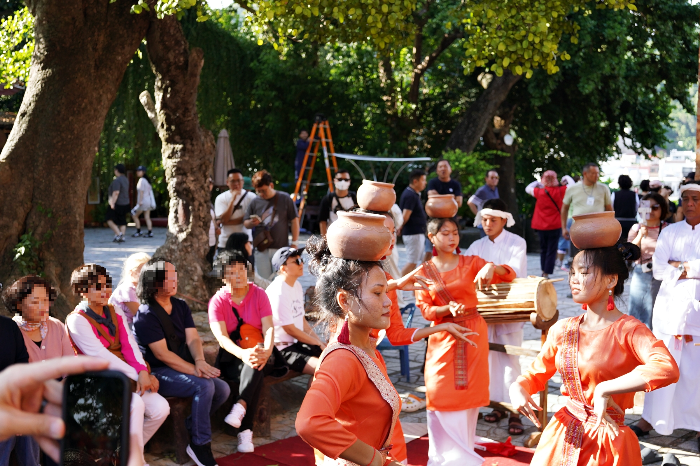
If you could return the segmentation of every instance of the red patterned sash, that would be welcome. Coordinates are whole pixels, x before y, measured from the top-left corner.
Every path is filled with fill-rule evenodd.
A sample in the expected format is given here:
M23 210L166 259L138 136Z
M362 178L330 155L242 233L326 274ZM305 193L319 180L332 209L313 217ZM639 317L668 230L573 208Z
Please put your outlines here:
M562 457L561 466L577 466L586 424L591 428L597 423L597 417L593 411L593 407L586 402L581 383L578 362L579 327L585 315L567 319L566 321L559 361L559 370L562 377L562 381L566 388L569 395L569 399L565 408L570 417L566 427L565 440ZM624 426L624 416L609 407L606 413L620 426Z
M365 370L369 379L375 386L384 400L388 403L392 410L392 417L389 431L382 448L378 450L384 460L386 460L393 446L391 442L393 438L393 433L401 411L401 401L398 393L393 385L387 378L382 371L370 356L359 348L353 345L347 345L334 341L328 345L320 357L319 362L319 368L327 355L334 350L343 349L350 351L355 355ZM326 457L323 465L332 464L340 466L361 466L349 461L339 458L335 460Z
M468 376L469 368L467 364L467 358L468 344L461 340L456 340L456 348L454 360L454 368L455 390L466 390L468 383ZM422 264L423 271L426 277L433 282L432 288L436 295L436 301L438 305L443 306L448 304L452 301L456 302L456 300L447 289L439 271L431 261L427 261ZM468 321L476 317L478 313L476 308L465 309L465 314L459 317L447 316L442 318L443 321L455 323L462 326Z

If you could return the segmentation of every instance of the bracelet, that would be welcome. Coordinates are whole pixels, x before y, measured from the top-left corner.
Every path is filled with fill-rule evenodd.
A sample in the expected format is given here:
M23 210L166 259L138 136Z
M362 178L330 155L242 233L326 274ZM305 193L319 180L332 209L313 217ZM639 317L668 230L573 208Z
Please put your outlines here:
M373 455L371 459L367 464L367 466L371 466L376 456L377 450L375 449L373 449Z

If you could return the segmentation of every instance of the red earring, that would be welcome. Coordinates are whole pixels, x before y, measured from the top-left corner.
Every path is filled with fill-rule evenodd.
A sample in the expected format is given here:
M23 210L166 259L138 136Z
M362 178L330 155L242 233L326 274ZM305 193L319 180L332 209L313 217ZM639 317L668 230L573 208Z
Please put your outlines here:
M586 310L588 309L587 304L585 304L585 303L581 306L582 310Z
M457 247L456 250L456 252L458 255L461 254L461 251L459 247Z
M437 256L438 254L435 246L433 246L432 251L432 256Z
M609 296L608 300L607 309L609 311L611 311L615 309L614 296L613 298L612 290L609 290Z
M337 339L338 342L342 344L350 345L351 343L349 337L348 318L347 313L346 315L343 326L342 325L341 331Z

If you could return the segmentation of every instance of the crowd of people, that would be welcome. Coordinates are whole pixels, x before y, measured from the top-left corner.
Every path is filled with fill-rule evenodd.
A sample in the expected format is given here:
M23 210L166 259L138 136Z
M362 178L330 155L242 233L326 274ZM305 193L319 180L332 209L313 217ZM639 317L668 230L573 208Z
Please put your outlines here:
M525 239L509 231L516 221L498 192L499 173L490 169L483 186L467 199L481 237L462 252L458 218L430 218L420 195L452 195L460 207L465 196L446 159L437 162L437 176L428 183L425 171L414 170L397 203L381 213L358 207L349 171L338 170L333 180L335 189L321 200L320 235L309 238L305 249L298 246L300 224L296 206L289 195L276 189L271 174L262 169L251 177L255 193L243 190L243 174L237 168L227 172L227 188L213 203L212 273L224 283L207 304L210 329L220 348L213 365L207 362L190 307L178 297L178 270L165 258L136 253L126 259L119 285L112 291L112 278L102 265L90 263L73 270L71 288L80 301L64 323L48 315L57 294L49 282L37 276L22 277L4 291L3 299L15 319L0 318L0 371L19 363L37 364L53 359L65 372L47 372L49 380L80 369L58 359L82 354L104 362L100 367L120 371L133 381L130 419L132 455L144 463L143 449L171 412L166 397L191 399L188 454L198 466L213 466L211 416L228 401L233 405L223 421L238 430L238 452L253 452L254 420L265 376L284 377L290 371L313 376L296 422L297 433L322 456L324 464L397 465L408 461L400 420L401 400L388 377L385 362L375 346L381 329L394 346L428 339L424 371L431 466L481 465L484 459L474 451L479 409L493 401L509 403L538 425L533 397L558 370L569 401L544 430L532 464L635 464L643 464L637 439L653 429L666 436L679 427L700 432L700 403L688 403L698 396L698 356L692 341L699 341L700 245L694 227L700 223L700 185L688 180L680 189L681 201L673 215L664 185L650 183L648 193L634 193L628 176L619 177L620 190L611 194L596 164L584 165L580 181L548 171L525 189L537 200L531 227L540 235L542 276L548 277L567 254L572 299L583 306L583 314L554 324L534 365L522 373L517 356L489 351L489 343L521 347L523 343L523 323L487 324L477 310L477 291L487 286L528 276ZM390 239L380 259L333 255L327 235L341 210L382 220ZM13 450L24 464L39 464L40 445L55 461L57 430L51 436L26 429L9 435L0 427L0 465ZM604 246L586 246L586 238L571 233L576 216L613 210L623 232L619 238L602 238ZM319 335L306 319L303 293L304 257L308 257L316 280L315 304L322 312L328 335ZM117 241L123 241L124 191L124 167L117 165L110 193L110 221ZM407 303L403 292L411 292L429 328L405 328L401 314ZM647 391L642 421L630 428L624 424L623 410L632 406L636 391ZM134 216L155 206L144 168L139 166L139 201ZM520 415L496 409L483 418L492 423L507 417L510 435L525 432ZM629 313L624 315L616 306L631 275ZM0 382L0 419L5 409L21 409L6 399ZM396 243L402 237L407 264L400 271ZM5 380L18 384L13 369ZM93 362L80 362L82 368L95 367Z

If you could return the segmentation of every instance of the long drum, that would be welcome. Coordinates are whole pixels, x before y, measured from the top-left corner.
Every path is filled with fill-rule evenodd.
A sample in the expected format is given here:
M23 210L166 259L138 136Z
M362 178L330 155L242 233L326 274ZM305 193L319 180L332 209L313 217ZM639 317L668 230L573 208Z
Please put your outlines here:
M492 284L486 290L477 290L478 303L477 308L482 317L489 323L525 322L530 320L530 314L534 312L544 321L549 321L555 316L557 308L557 295L552 281L542 277L530 277L528 278L517 278L509 283Z

